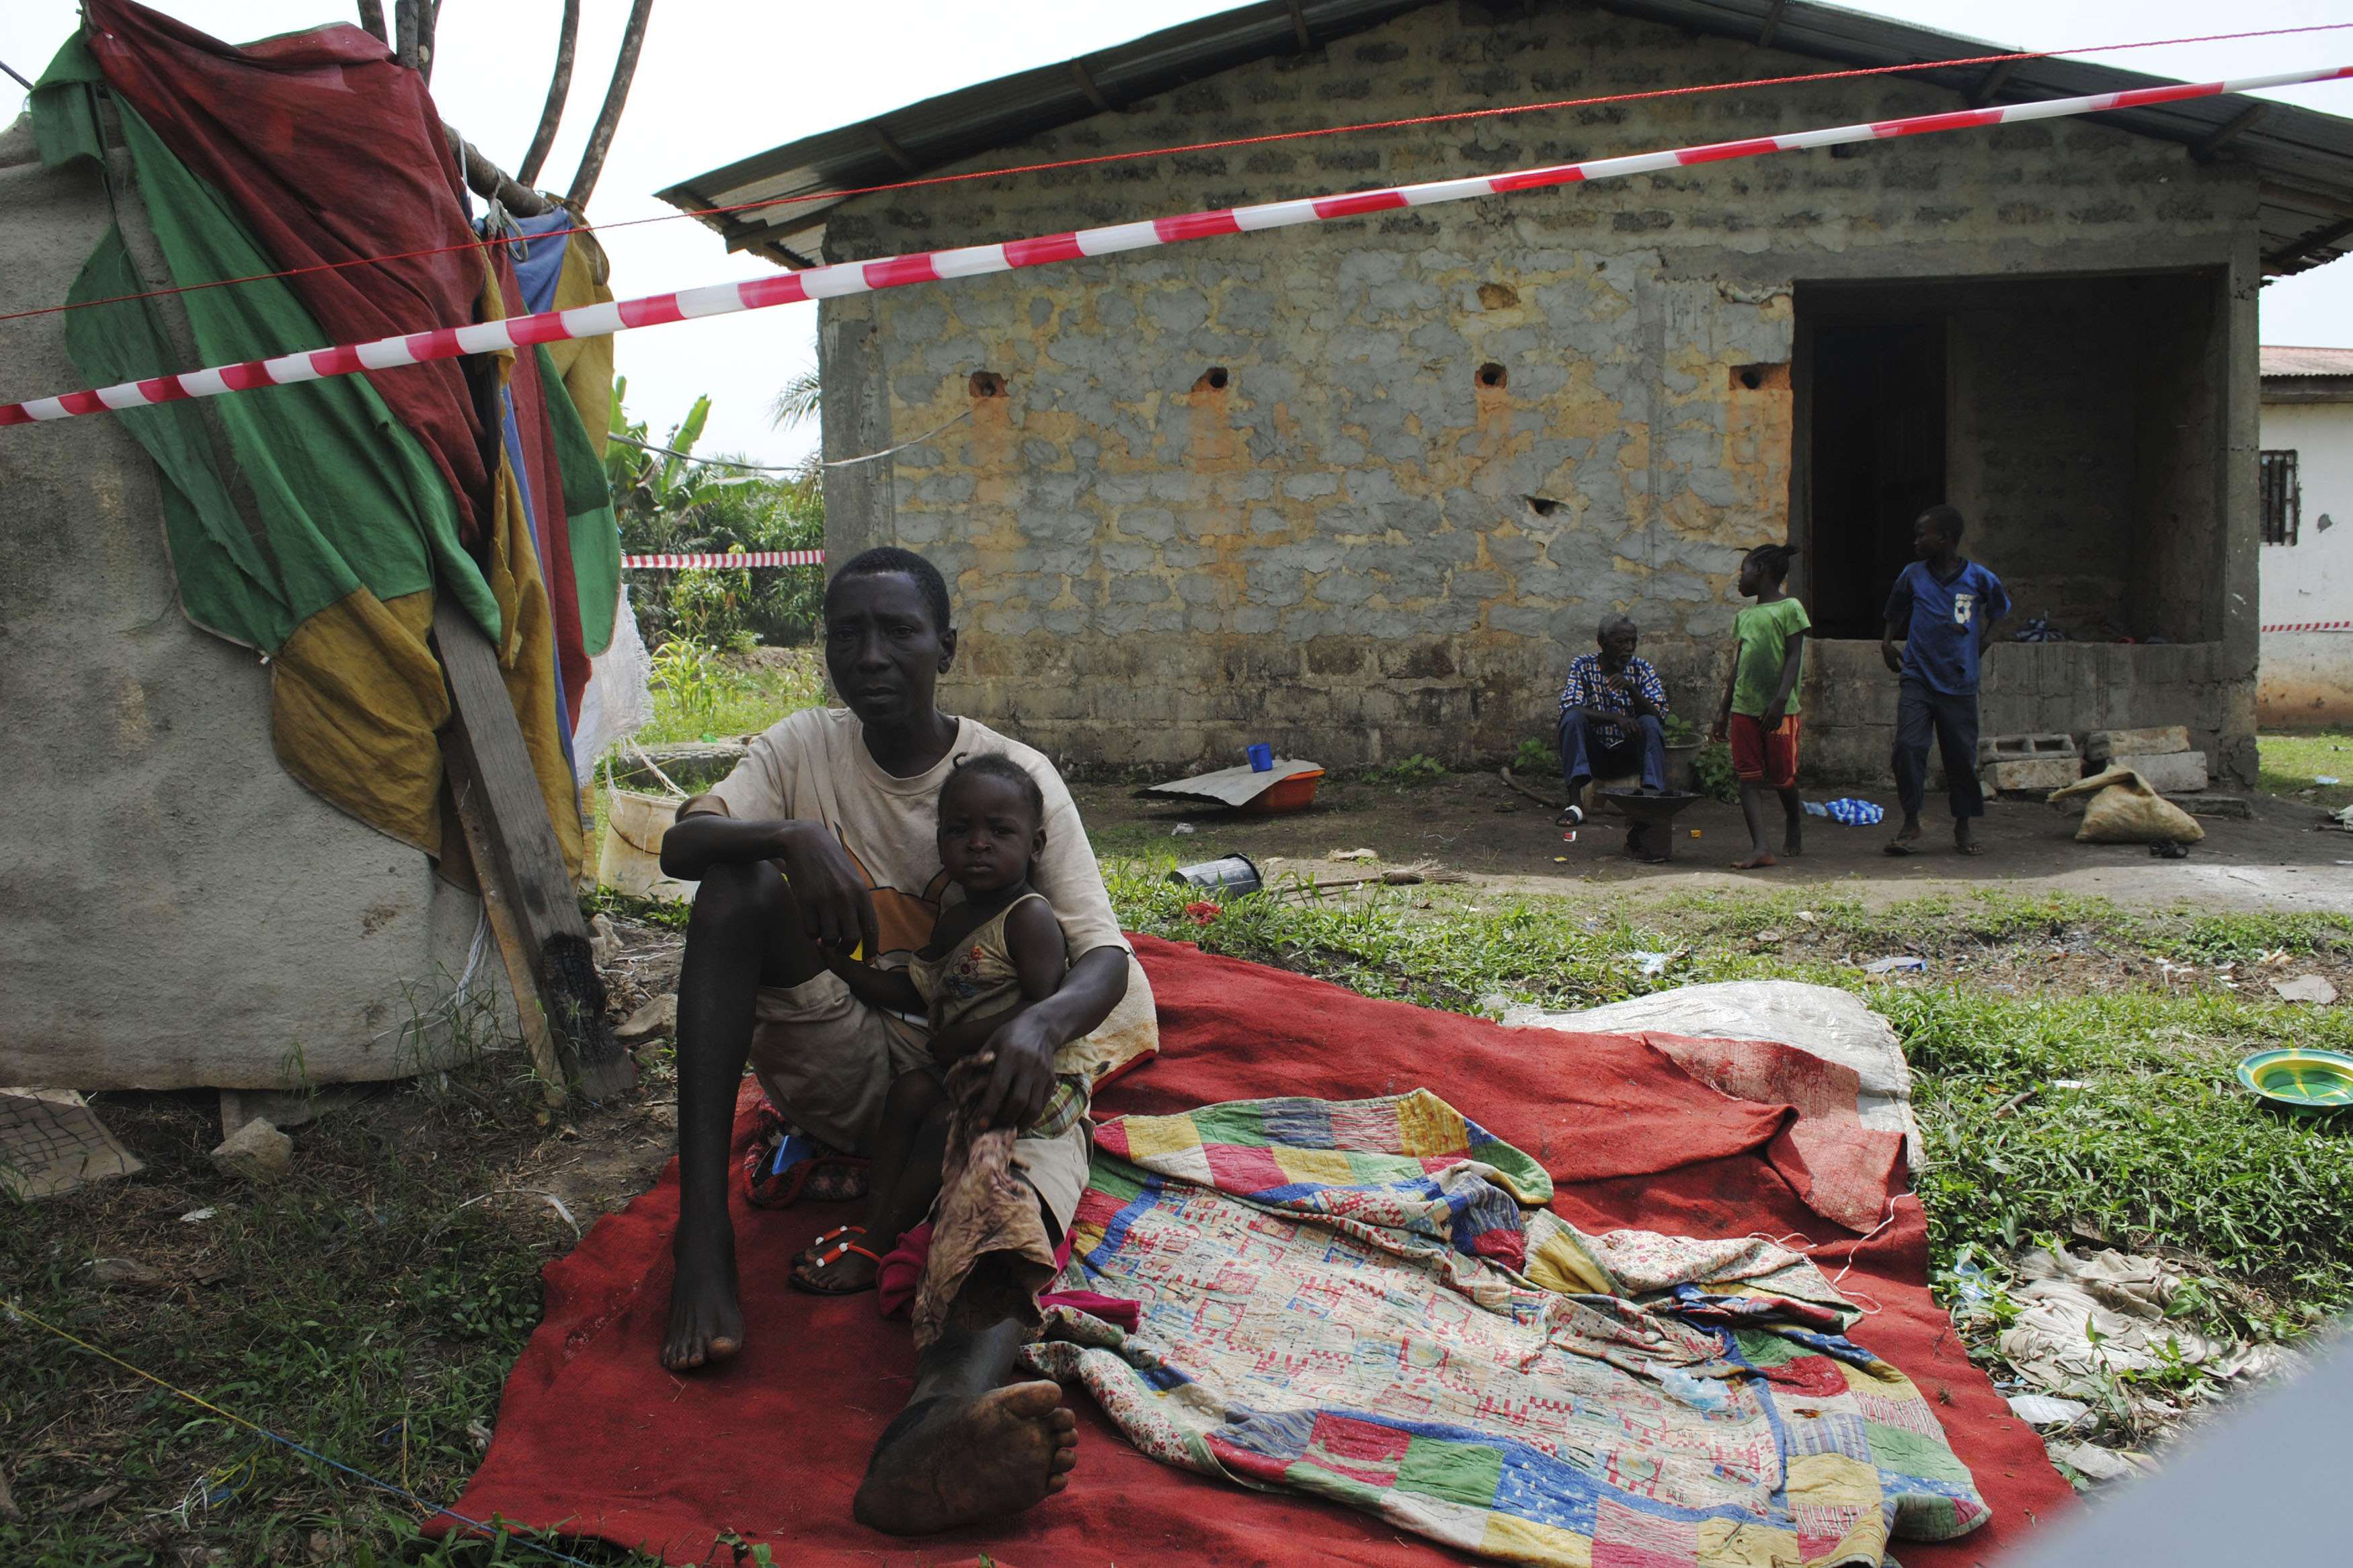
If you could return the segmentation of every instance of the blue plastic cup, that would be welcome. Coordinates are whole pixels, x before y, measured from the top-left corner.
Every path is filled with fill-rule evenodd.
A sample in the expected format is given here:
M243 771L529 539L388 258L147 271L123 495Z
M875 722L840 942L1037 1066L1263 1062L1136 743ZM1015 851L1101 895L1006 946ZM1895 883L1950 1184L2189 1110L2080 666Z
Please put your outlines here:
M1271 745L1263 743L1255 743L1247 746L1247 753L1251 769L1255 772L1268 772L1273 769L1273 754Z

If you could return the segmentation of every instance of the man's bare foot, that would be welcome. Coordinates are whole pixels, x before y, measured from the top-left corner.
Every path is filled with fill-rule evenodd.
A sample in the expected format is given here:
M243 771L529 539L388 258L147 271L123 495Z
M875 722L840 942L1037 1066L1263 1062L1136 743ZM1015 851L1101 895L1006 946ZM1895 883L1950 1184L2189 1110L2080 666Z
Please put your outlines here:
M1023 1510L1065 1488L1077 1459L1076 1417L1062 1405L1060 1386L1050 1381L1032 1381L998 1388L972 1400L947 1394L908 1411L914 1420L902 1430L886 1430L853 1501L853 1512L860 1523L895 1536L926 1534Z
M682 1224L674 1240L675 1273L666 1340L660 1357L663 1366L675 1373L730 1361L740 1350L744 1336L732 1227L723 1221L714 1235L691 1231Z
M1762 849L1755 851L1748 858L1733 863L1731 869L1741 870L1768 868L1778 864L1778 859L1770 853Z

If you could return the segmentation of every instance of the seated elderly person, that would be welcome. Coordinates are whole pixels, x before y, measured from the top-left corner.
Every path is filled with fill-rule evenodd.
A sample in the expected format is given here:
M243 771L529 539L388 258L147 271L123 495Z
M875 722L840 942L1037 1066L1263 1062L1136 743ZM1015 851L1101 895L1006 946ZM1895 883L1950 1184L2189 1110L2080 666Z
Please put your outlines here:
M1639 772L1644 790L1657 794L1664 788L1664 721L1669 709L1664 687L1652 665L1635 655L1640 635L1632 620L1617 615L1602 621L1597 631L1598 652L1582 655L1571 661L1559 701L1558 742L1569 804L1559 821L1565 826L1583 821L1580 795L1594 778Z

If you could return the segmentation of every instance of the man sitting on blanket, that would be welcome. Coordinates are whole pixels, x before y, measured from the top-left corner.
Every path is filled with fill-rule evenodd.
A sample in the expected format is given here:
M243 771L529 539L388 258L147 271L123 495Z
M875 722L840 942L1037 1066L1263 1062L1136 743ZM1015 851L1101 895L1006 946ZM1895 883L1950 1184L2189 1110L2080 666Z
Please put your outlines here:
M744 1339L729 1205L731 1122L747 1060L775 1107L808 1137L853 1154L869 1147L893 1079L927 1059L924 1021L861 1004L827 961L856 951L880 967L902 964L929 940L947 883L936 848L935 799L957 756L1008 754L1035 778L1045 796L1046 841L1032 879L1058 915L1072 961L1058 991L1011 1016L986 1044L995 1069L971 1113L984 1125L1031 1129L1062 1070L1093 1074L1157 1046L1148 989L1123 938L1073 803L1052 764L1038 752L934 706L935 685L957 649L945 583L933 564L912 552L884 547L861 552L830 579L824 605L827 670L845 709L802 710L771 728L723 783L683 804L661 847L665 872L701 883L688 928L677 1027L681 1205L664 1365L677 1372L728 1361ZM1064 1488L1076 1458L1075 1422L1052 1381L1006 1384L1036 1315L1008 1316L1000 1298L951 1319L920 1356L910 1402L880 1437L854 1505L860 1521L892 1533L929 1532L1025 1509ZM1060 1241L1088 1176L1091 1127L1081 1120L1051 1137L1023 1136L1014 1144L1013 1173L1033 1191L1047 1252ZM957 1253L959 1238L934 1234L934 1257ZM944 1227L959 1211L948 1194L935 1212Z

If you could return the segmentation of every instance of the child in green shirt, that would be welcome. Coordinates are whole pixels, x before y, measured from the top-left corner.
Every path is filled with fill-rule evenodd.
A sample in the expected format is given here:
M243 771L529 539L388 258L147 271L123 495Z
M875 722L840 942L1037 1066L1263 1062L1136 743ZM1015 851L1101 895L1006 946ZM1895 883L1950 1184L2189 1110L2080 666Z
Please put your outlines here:
M1738 592L1757 601L1736 617L1736 658L1713 737L1728 742L1752 846L1748 858L1736 863L1735 869L1758 868L1778 864L1767 844L1762 799L1767 788L1778 795L1785 816L1784 856L1801 854L1803 809L1795 782L1800 723L1797 696L1809 618L1803 606L1784 587L1794 547L1764 544L1749 552L1741 563Z

